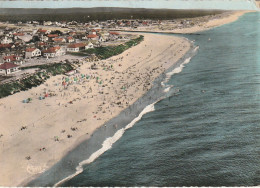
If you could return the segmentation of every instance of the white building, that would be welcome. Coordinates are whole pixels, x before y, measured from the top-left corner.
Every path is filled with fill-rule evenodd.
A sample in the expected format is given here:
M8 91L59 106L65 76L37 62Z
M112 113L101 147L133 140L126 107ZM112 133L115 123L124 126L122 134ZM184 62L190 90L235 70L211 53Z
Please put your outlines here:
M19 66L12 63L7 62L5 63L0 65L0 74L2 75L6 75L20 71Z
M44 57L48 58L52 57L56 57L60 56L65 55L65 51L62 50L61 47L57 46L58 47L52 47L42 51L42 52L44 56Z
M41 56L41 51L39 49L35 48L27 48L25 54L25 58L29 58Z

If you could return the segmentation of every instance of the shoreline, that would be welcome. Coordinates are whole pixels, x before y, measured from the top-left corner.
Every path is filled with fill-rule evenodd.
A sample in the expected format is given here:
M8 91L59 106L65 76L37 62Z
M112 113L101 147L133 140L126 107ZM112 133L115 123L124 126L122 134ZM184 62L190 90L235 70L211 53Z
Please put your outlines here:
M179 29L169 30L160 30L158 29L150 31L149 30L121 29L117 29L113 31L116 31L124 32L147 33L156 33L175 34L182 34L195 35L199 32L207 31L208 30L227 24L234 22L242 16L247 13L253 12L257 12L256 11L248 10L249 11L244 10L242 11L229 11L219 14L219 18L208 20L207 22L203 23L202 22L200 26L196 25L191 27Z
M104 127L103 125L107 122L111 121L111 117L113 118L112 119L116 118L121 113L125 110L126 110L127 105L125 108L124 106L122 111L120 106L119 110L118 108L115 113L111 116L102 121L104 121L104 123L99 122L99 124L101 125L94 127L89 127L89 129L85 130L88 134L79 135L77 136L78 133L75 135L76 139L74 139L74 134L73 137L73 144L66 143L64 144L68 144L63 147L67 149L60 151L60 147L59 149L58 146L55 146L53 152L49 151L45 152L41 158L42 159L46 158L46 156L53 155L54 155L53 158L55 159L50 160L46 163L44 164L36 165L37 163L37 161L32 161L34 162L30 164L30 162L24 163L23 161L23 166L26 168L25 166L27 165L27 170L28 172L28 166L31 165L31 170L37 172L35 175L29 174L19 174L18 180L14 183L11 178L9 179L7 175L5 174L6 177L4 177L3 181L0 182L5 182L5 184L0 186L14 186L14 184L17 185L25 185L33 179L34 179L40 176L46 172L58 163L59 163L61 158L66 157L70 152L70 151L76 149L74 148L80 145L87 140L92 140L90 139L89 139L93 133L100 129ZM47 113L47 114L49 118L47 119L51 119L54 118L54 122L58 122L62 125L58 126L58 129L61 129L63 127L63 123L61 121L64 118L71 118L73 119L76 117L72 116L71 117L65 116L60 116L60 122L55 118L56 112L57 110L61 111L60 110L54 107L53 109L54 114L52 113ZM107 60L105 60L106 62L112 59L113 60L117 59L120 57L124 57L124 58L128 56L130 50L132 52L133 50L138 51L136 48L141 48L142 46L143 41L142 43L137 46L132 48L117 56L111 58ZM177 41L179 41L179 45L184 42L178 37L172 36L161 36L161 38L165 38L165 42L171 37L171 39L173 39ZM133 102L128 103L131 105L130 106L140 99L140 101L142 97L147 94L147 91L149 92L149 87L150 87L151 90L151 86L148 87L147 88L148 90L142 94L138 97L134 99L130 100ZM156 74L153 79L148 79L151 83L151 80L155 80L164 72L172 66L174 65L169 66L169 64L167 69L167 66L165 67L164 68L163 72L162 72L158 75ZM42 133L42 130L40 129L43 129L44 125L38 126L39 129L36 131L34 131L34 134L36 136ZM22 99L21 97L27 95L25 94L33 91L29 90L27 91L21 92L14 95L12 96L19 95L20 97L20 99ZM177 49L182 51L181 57L180 55L179 59L180 59L189 51L186 46L186 53L183 52L184 49L183 46ZM62 76L56 76L49 79L47 84L49 84L61 77ZM20 135L19 139L15 141L14 146L21 144L20 142L23 142L22 138ZM15 168L11 167L12 168L9 168L10 177L14 176L16 176L15 174L11 174L14 172ZM124 67L124 65L118 69L120 72L120 69L123 69L123 71L128 71L126 70L130 67ZM64 127L66 127L69 129L72 125L72 123L70 122L65 122L68 124ZM42 85L37 87L32 89L32 90L36 90L40 88L40 89L44 89L44 85L43 87ZM95 101L92 100L92 102L90 106L94 107ZM144 64L140 65L137 66L141 66L138 68L143 68L145 67ZM93 125L93 123L97 123L98 121L95 120L91 120ZM59 153L59 156L54 156L56 155L52 153L55 152ZM9 102L11 99L9 98L15 98L11 96L6 98L6 100L10 99ZM145 34L146 35L147 35L149 39L149 35L151 39L152 34ZM27 112L26 116L28 116L33 112ZM50 124L46 126L52 129L52 125ZM76 114L73 114L77 117L76 118L82 118ZM157 37L158 40L158 36L153 36L154 38L153 37L154 41ZM47 124L53 122L45 120L48 122L46 122ZM4 161L8 159L8 157L9 156L6 156ZM34 119L40 121L44 119L35 119L34 117ZM38 139L37 138L38 142L37 141L36 145L40 143ZM19 154L23 153L22 149L20 152L22 153L19 153L19 149L18 152ZM14 135L20 133L14 133L10 132ZM14 141L12 137L9 141ZM161 59L159 57L158 60L159 61L163 58L162 56ZM2 103L4 99L2 100L0 100L0 103ZM39 154L40 153L36 154L39 156L43 153ZM74 108L73 110L77 109L75 107L71 107ZM50 142L51 146L53 143L54 142ZM167 57L173 61L172 58ZM79 106L79 103L75 101L75 104L76 102ZM21 109L19 110L25 109L25 107ZM50 155L46 155L47 152ZM153 44L152 40L151 43L149 44ZM189 44L185 43L185 45L187 45ZM171 46L172 48L176 46ZM12 156L10 155L9 155L10 158ZM156 57L153 58L154 59L155 58L156 61ZM138 63L138 59L136 59L137 61ZM135 68L135 70L139 70L137 69ZM17 112L18 108L15 112ZM34 124L33 122L33 126L34 128ZM16 127L16 129L18 128L20 127ZM26 170L22 170L24 171L26 172ZM147 53L148 56L147 57L150 55L148 54ZM33 131L34 130L31 130L29 131ZM61 141L63 141L66 139L64 138L65 139ZM153 64L154 66L156 65L154 64ZM9 104L7 103L6 103L4 104ZM84 110L83 110L84 112L86 111ZM88 116L87 120L89 118ZM176 63L178 60L175 62ZM83 105L82 108L84 107ZM74 123L75 125L75 120ZM27 135L29 134L28 132ZM48 147L47 150L49 149Z
M195 55L197 51L197 47L192 46L186 54L174 64L166 70L154 80L152 88L131 105L125 109L118 115L114 117L97 129L96 129L91 138L85 140L78 145L66 156L54 166L41 176L31 181L24 186L60 186L61 184L82 172L82 166L90 163L93 161L106 151L110 149L115 142L121 138L126 130L132 127L135 123L139 121L144 114L148 113L153 110L154 105L161 100L166 97L165 87L161 84L168 81L167 74L178 68L182 65L188 63L191 58ZM62 174L56 175L62 170L66 175L63 174L63 177L57 181L53 181L52 177L55 173L57 179L58 176L62 176ZM87 148L91 148L94 152L87 151ZM73 164L69 163L70 160L73 160ZM75 155L80 153L80 155L78 156ZM72 171L71 170L72 167L74 167ZM117 125L117 128L114 127Z
M1 139L5 144L0 148L2 153L6 153L1 158L0 162L3 170L9 169L9 173L5 173L1 180L4 186L19 185L38 176L54 165L73 148L81 141L90 137L96 129L100 127L112 117L116 117L122 110L133 103L151 88L151 82L178 60L187 52L190 47L190 43L186 40L172 36L158 36L146 34L143 42L119 55L97 63L99 67L106 62L105 64L113 63L116 71L94 70L89 70L90 64L83 65L80 69L81 73L87 73L100 78L105 82L103 87L99 87L94 78L64 90L58 83L61 82L62 75L51 77L44 84L26 91L20 92L0 100L3 117L0 118L5 123L6 127L1 127L1 131L4 135ZM55 94L55 96L40 100L37 99L40 93L46 90L46 89ZM20 101L27 97L32 97L32 102L25 104ZM161 42L155 46L152 45L159 37ZM16 114L16 118L12 119L8 119L12 114ZM19 130L21 126L27 126L26 130ZM17 169L17 164L13 161L19 161L20 168ZM55 142L55 136L59 136L59 141ZM10 177L17 176L16 182ZM77 128L78 131L72 131L71 128ZM26 156L30 156L30 160L25 159ZM86 94L90 88L92 88L90 93ZM67 102L73 100L73 105ZM44 147L45 151L38 150ZM120 87L126 87L125 91ZM73 137L67 138L67 134ZM109 113L102 113L107 110ZM62 134L62 130L67 131Z

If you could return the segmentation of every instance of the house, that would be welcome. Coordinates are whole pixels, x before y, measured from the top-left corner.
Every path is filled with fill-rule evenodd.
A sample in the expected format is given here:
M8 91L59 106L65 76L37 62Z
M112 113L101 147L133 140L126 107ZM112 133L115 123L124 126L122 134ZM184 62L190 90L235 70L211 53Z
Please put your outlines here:
M12 44L0 44L0 48L1 50L4 49L9 48L9 50L12 46Z
M4 56L3 58L4 62L9 62L13 64L19 65L23 64L23 58L20 56L14 55L10 55L8 56Z
M5 75L6 75L20 71L19 66L9 62L7 62L5 63L0 65L0 74Z
M41 41L44 42L48 42L49 38L47 36L43 35L41 35L40 38Z
M105 38L104 40L103 36L99 36L98 42L99 40L100 44L101 42L105 42Z
M49 41L53 41L53 39L58 37L60 35L56 34L51 34L47 35L47 36L49 40Z
M48 30L38 29L37 33L42 34L50 34L51 32L51 30Z
M29 58L41 56L41 51L39 49L35 48L27 48L25 54L25 58Z
M44 56L44 57L48 58L51 57L55 57L65 55L65 53L61 48L60 46L55 46L57 47L51 47L47 49L42 51L42 52Z
M74 38L70 36L69 36L66 38L68 43L70 43L74 42Z
M13 35L17 37L20 36L24 36L26 34L22 33L18 33L20 32L16 33L13 33Z
M73 43L75 44L71 44L67 46L67 51L70 52L80 52L78 51L83 50L87 49L87 47L86 49L87 45L83 43Z
M70 32L69 33L70 36L75 36L77 33L73 31L72 31Z
M109 32L109 38L110 40L114 40L118 39L120 34L117 32Z
M13 42L13 39L5 36L1 41L1 44L9 44Z
M87 39L90 40L98 40L99 38L99 36L94 34L91 34L87 36Z
M98 32L94 29L92 29L89 33L89 35L96 35L97 33Z
M56 43L63 43L64 42L65 44L66 40L65 38L55 38L52 40Z
M53 23L50 21L45 21L44 20L43 25L48 26L52 25Z
M94 48L94 47L93 43L89 42L88 41L85 48L87 49L92 48Z
M35 43L36 46L40 48L47 46L47 43L38 41L38 42Z

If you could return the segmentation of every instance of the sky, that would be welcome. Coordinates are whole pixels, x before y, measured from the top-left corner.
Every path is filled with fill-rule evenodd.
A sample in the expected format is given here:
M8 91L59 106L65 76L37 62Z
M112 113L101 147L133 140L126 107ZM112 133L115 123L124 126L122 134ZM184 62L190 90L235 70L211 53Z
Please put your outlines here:
M149 8L160 9L164 8L169 9L213 9L236 10L255 10L256 8L253 0L193 0L82 0L61 0L57 1L51 0L36 1L38 0L31 1L31 0L27 1L23 0L9 1L0 1L0 7L3 8L72 8L79 7L83 8L102 7L115 7L138 8Z

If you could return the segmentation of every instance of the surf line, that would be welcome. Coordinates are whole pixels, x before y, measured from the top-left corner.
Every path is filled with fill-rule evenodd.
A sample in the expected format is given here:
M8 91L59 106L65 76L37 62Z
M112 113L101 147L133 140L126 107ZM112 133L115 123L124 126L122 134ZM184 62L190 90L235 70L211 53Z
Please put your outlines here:
M121 138L126 130L134 126L134 124L140 120L144 114L151 112L155 110L154 106L159 100L145 107L142 112L125 127L120 129L111 137L106 138L106 140L102 143L102 147L91 155L89 158L79 163L79 164L76 168L76 172L73 174L63 179L54 185L54 187L56 187L60 185L66 181L71 179L79 174L83 172L83 166L91 163L94 161L105 152L110 149L111 149L113 144Z
M151 112L155 110L154 105L158 102L164 98L159 99L153 103L145 107L142 112L125 127L119 130L111 137L106 138L104 142L102 143L102 147L91 155L89 158L79 163L79 164L76 168L76 172L73 174L61 180L54 185L54 187L57 187L63 183L71 179L79 174L83 172L83 166L91 163L108 150L111 149L113 144L121 138L126 130L134 126L134 124L140 120L144 114ZM172 71L168 73L166 73L166 79L160 84L165 87L164 83L168 82L171 76L174 74L180 73L183 69L185 64L189 63L191 59L196 53L199 48L199 46L198 46L192 50L192 56L187 58L183 63Z
M193 49L192 54L192 55L184 60L183 63L182 63L177 67L175 68L171 71L167 73L166 72L166 77L164 81L162 82L161 83L162 86L166 86L165 83L169 81L171 77L175 74L177 74L181 72L182 72L182 71L185 66L185 64L188 64L194 55L196 55L197 52L199 48L199 46L197 46L197 47ZM166 88L164 92L168 92L170 88L174 87L173 86L169 86L169 88Z

